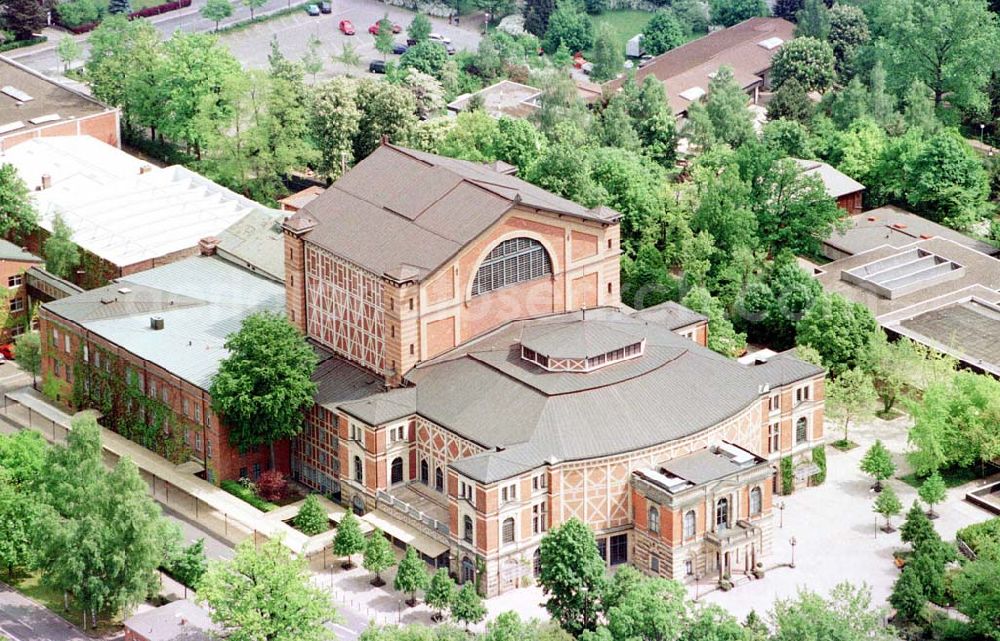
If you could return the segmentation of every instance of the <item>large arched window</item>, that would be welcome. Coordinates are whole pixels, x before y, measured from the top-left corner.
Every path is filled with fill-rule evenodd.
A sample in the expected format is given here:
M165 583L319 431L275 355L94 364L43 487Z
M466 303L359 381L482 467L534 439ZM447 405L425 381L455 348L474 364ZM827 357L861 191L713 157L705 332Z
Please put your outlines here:
M437 467L435 471L435 490L439 492L444 492L443 477L443 473L441 468Z
M402 458L398 457L391 462L391 484L401 483L403 480L403 462Z
M762 511L762 493L760 487L754 487L750 493L750 514L754 516L760 515Z
M520 237L504 241L494 248L481 263L473 282L472 295L480 295L500 288L552 274L552 266L550 257L542 244L532 238Z
M685 539L688 539L694 537L696 532L696 514L694 510L690 510L685 513L683 521L683 535Z
M729 526L729 502L727 498L722 498L717 502L716 509L716 525L718 529L727 529Z
M660 517L658 508L655 506L650 506L648 514L648 528L651 533L659 533L660 529Z
M503 543L513 543L515 538L515 523L513 518L509 517L502 522L502 539Z
M355 455L354 460L354 480L359 483L363 483L363 466L361 458Z
M471 517L465 516L463 519L463 537L464 541L471 543L473 539L473 522Z
M808 421L806 417L801 417L797 420L795 429L796 439L796 444L798 444L806 441L808 437Z
M428 486L429 480L429 468L428 464L426 460L422 460L420 464L420 479L423 484Z

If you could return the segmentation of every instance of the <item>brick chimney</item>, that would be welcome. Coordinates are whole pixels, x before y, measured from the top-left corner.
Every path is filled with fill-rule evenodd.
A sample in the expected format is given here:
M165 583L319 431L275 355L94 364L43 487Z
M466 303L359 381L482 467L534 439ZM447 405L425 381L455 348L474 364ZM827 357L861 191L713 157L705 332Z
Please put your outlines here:
M43 174L41 177L41 190L49 189L52 184L52 179L50 174Z
M215 255L217 246L220 242L220 239L210 236L200 240L199 243L200 254L204 256L210 256Z
M139 172L140 175L146 174L152 171L153 167L149 164L145 164L140 167Z

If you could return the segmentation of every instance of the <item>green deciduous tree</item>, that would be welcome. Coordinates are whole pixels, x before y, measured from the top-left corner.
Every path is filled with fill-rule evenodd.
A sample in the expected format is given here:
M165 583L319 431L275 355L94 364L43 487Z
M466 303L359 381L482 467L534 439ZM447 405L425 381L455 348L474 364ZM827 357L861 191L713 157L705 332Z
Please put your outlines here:
M64 36L59 42L56 48L60 60L63 64L63 72L68 71L74 62L80 58L82 54L82 48L76 40L69 36Z
M295 436L302 430L303 411L312 405L316 387L311 378L316 362L315 354L300 332L281 315L265 312L247 316L238 332L227 337L225 346L229 353L212 380L211 391L213 410L222 416L230 427L230 438L234 445L245 448L261 445L269 445L271 467L275 468L274 441Z
M358 82L355 101L360 114L358 122L358 130L353 142L354 156L356 161L362 160L378 147L384 135L391 141L403 137L416 123L416 103L412 93L405 88L388 83L366 78ZM425 47L436 47L443 52L441 46L430 42L425 42L409 49L404 56ZM415 67L422 72L434 75L433 70Z
M710 8L710 15L712 23L721 25L725 27L729 27L753 17L769 15L768 4L763 0L711 0L709 4Z
M316 82L316 76L323 70L323 59L319 52L319 48L322 44L318 37L314 34L309 37L307 48L301 59L301 63L303 71L312 76L313 84Z
M857 587L845 582L837 585L826 598L813 592L801 590L795 599L779 599L776 603L770 617L773 630L772 641L790 641L839 639L843 641L897 641L898 637L894 630L884 624L886 613L880 608L872 608L870 587L864 586Z
M973 629L984 637L995 640L1000 639L1000 581L996 581L1000 573L1000 559L985 559L967 563L953 581L952 588L958 609L969 618Z
M352 555L362 552L366 546L366 542L360 527L360 523L353 513L348 511L338 525L333 544L333 551L336 555L346 557L341 566L345 569L350 569L354 566L351 560Z
M902 505L895 491L891 485L885 485L874 501L873 510L885 518L886 522L882 529L887 532L894 531L891 522L891 518L899 514L902 509Z
M337 178L345 168L351 166L354 160L353 141L358 132L361 115L355 100L356 84L352 79L338 77L318 86L314 92L311 106L312 112L313 134L321 153L317 170L333 179Z
M11 486L22 489L26 492L39 483L46 468L46 459L48 448L46 443L39 433L31 430L23 430L11 435L0 435L0 469L5 475L5 479Z
M324 641L336 638L326 624L336 622L339 618L327 591L313 585L305 558L295 556L277 539L269 539L258 548L249 540L237 545L235 558L230 561L213 561L200 584L198 594L199 601L210 606L211 619L221 627L221 633L231 641Z
M542 43L545 52L552 55L563 43L571 53L588 50L593 45L593 29L591 20L575 3L569 0L559 0L555 11L551 13Z
M409 37L419 43L427 39L432 31L432 26L427 16L422 13L417 13L410 22L407 31Z
M827 411L830 416L838 419L842 422L843 430L843 437L842 442L846 447L849 443L849 430L851 422L872 416L876 395L870 375L858 366L844 371L827 385L826 392L826 401ZM880 446L882 442L877 441L876 445Z
M0 223L0 237L12 236L16 240L20 240L33 231L37 225L37 214L30 200L28 187L21 178L13 164L0 164Z
M6 570L8 581L13 577L16 569L32 569L38 561L38 544L48 533L43 531L51 522L46 516L46 506L38 501L38 496L25 485L21 485L12 478L4 460L0 465L0 566Z
M772 82L777 88L793 77L808 91L824 91L831 86L836 76L834 65L834 52L828 43L815 37L799 37L783 45L772 60Z
M233 8L231 0L207 0L206 4L200 9L200 14L207 20L214 22L215 26L215 31L218 31L221 20L228 18L233 14Z
M816 299L796 326L797 344L811 346L818 351L822 358L823 365L836 375L862 364L865 352L870 344L872 335L878 330L878 326L870 311L862 305L851 302L836 293L824 293Z
M256 10L262 7L266 4L267 0L242 0L243 4L250 10L250 19L253 20L255 11Z
M918 494L921 500L927 505L928 509L927 516L930 518L936 518L937 516L934 511L934 505L938 504L944 501L947 495L947 488L939 472L934 471L923 481L918 489Z
M39 335L37 331L30 331L22 334L15 339L15 350L14 354L16 363L27 373L32 375L33 386L37 385L37 376L41 370L42 359Z
M122 108L126 135L138 126L157 127L161 105L159 97L160 34L152 24L145 20L128 20L124 14L107 16L89 36L90 51L85 67L87 78L94 96L107 103Z
M593 534L587 526L576 518L571 519L552 529L543 537L540 548L541 564L540 584L548 598L545 606L550 615L570 634L578 635L586 630L595 630L598 622L601 592L606 582L604 561L599 556Z
M914 363L913 352L908 339L903 339L890 343L882 332L878 332L873 335L864 364L864 370L870 373L876 394L882 403L882 411L885 415L891 410L907 381L907 369Z
M860 48L868 44L870 37L869 27L867 18L861 7L837 2L829 12L829 34L826 38L833 50L837 72L843 77L848 75L853 71L854 61Z
M446 568L439 568L430 579L429 586L425 593L425 600L427 604L434 612L433 618L440 621L443 616L443 612L449 609L456 592L456 587L453 579L450 577Z
M773 121L781 119L803 123L809 122L814 112L814 105L807 92L797 78L791 77L784 81L774 93L771 100L767 106L767 114L769 119Z
M653 56L657 56L686 42L684 31L675 13L668 9L659 9L648 22L643 30L642 47L645 53Z
M594 39L591 60L593 64L591 75L595 82L602 82L616 78L621 71L624 61L624 54L619 45L616 31L607 23L602 23L597 27Z
M482 599L475 589L473 583L465 583L460 590L457 591L450 605L450 610L451 616L454 620L464 624L467 630L470 624L482 622L486 615L487 611Z
M426 565L414 547L409 546L403 558L399 563L393 585L395 590L410 594L407 603L410 607L416 606L416 591L428 589L429 579Z
M185 586L185 599L188 587L196 589L208 568L208 564L204 549L204 538L199 538L170 559L167 565L167 570L174 578Z
M395 564L396 560L388 541L380 531L376 531L368 538L364 552L363 567L373 574L371 584L377 586L385 585L381 577L381 573Z
M693 287L681 301L681 304L708 317L708 347L713 350L728 357L733 358L743 353L746 348L746 335L735 330L732 324L726 317L721 304L704 287Z
M860 469L875 480L875 491L878 492L882 491L882 482L892 477L896 470L896 466L891 457L890 453L885 447L881 440L877 440L866 452L860 463Z
M389 19L386 13L383 18L378 21L378 32L374 38L374 42L376 50L383 55L383 61L387 58L388 54L392 53L394 45L394 36L392 30L392 23Z
M963 138L956 132L946 131L932 137L913 161L908 197L909 204L924 216L960 229L966 229L981 220L985 214L984 205L989 194L988 177L980 159Z
M709 94L705 103L705 110L712 125L714 139L736 148L755 136L752 123L752 116L748 108L748 99L746 93L735 80L731 68L722 66L709 83Z
M301 506L294 519L294 526L308 536L313 536L329 530L329 517L316 495L309 495Z
M827 40L831 27L830 11L823 0L804 0L802 8L795 15L797 24L795 33L796 37L809 37L821 40Z
M46 260L45 269L53 274L62 278L69 278L81 260L78 246L72 240L73 230L67 225L61 215L57 213L52 222L52 232L43 244L43 253Z

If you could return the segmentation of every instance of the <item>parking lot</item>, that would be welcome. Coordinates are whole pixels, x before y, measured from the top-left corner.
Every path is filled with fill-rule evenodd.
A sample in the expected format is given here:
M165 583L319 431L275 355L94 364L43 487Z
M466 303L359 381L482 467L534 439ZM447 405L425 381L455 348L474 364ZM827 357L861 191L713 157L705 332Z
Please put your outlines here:
M305 11L266 22L247 29L221 35L221 41L246 68L263 68L267 66L271 39L276 36L283 54L294 61L300 59L308 50L310 37L315 36L320 40L319 50L325 67L317 77L318 81L335 75L367 73L368 62L383 57L375 49L373 36L368 33L368 28L388 13L389 19L402 27L402 32L395 37L397 42L406 43L406 29L415 14L411 11L367 0L334 0L332 13L309 17ZM434 31L450 38L456 50L475 50L479 44L481 22L463 18L461 26L449 25L446 19L431 18ZM333 61L331 57L340 55L344 42L352 43L361 60L360 67L352 67ZM338 26L343 19L351 20L357 32L355 36L346 36L339 31ZM390 55L391 60L399 57Z

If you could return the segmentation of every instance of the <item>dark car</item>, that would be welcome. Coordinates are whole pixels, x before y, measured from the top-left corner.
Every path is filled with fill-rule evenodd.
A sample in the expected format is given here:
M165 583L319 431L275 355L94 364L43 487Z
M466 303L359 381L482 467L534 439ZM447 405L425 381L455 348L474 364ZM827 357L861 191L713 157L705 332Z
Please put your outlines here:
M306 6L306 11L308 15L313 16L320 16L320 8L315 4L310 4Z
M440 40L428 40L439 45L445 48L448 55L453 55L457 52L455 48L450 42L444 42Z
M379 74L386 74L386 62L382 60L372 60L369 65L369 72Z
M403 54L407 51L409 47L407 45L399 43L395 43L393 47L393 53L399 55Z
M321 13L326 14L332 14L332 6L331 2L319 2L319 6Z

